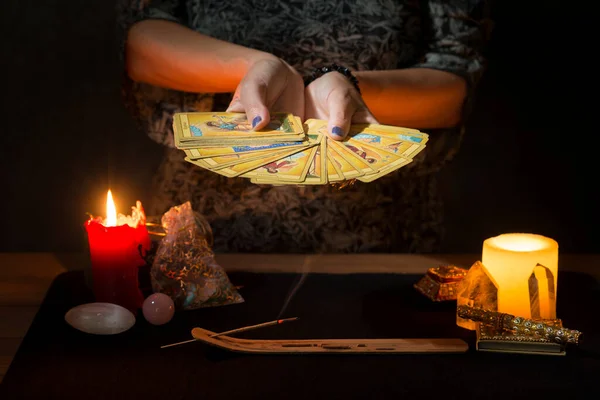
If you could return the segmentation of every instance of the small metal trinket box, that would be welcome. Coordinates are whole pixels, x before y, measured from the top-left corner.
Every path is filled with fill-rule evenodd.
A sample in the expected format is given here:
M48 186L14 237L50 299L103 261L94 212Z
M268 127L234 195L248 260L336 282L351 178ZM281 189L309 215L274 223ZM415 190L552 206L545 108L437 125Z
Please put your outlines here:
M414 286L418 291L433 301L443 301L456 300L458 293L458 284L467 275L467 270L453 265L443 265L438 267L430 268L425 276L417 283Z

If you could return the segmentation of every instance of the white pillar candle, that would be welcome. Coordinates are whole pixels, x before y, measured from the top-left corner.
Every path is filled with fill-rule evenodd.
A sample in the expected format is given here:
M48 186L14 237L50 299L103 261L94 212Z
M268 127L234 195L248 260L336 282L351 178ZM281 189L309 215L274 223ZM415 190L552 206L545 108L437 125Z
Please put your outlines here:
M498 284L498 311L528 318L532 318L529 288L529 279L538 263L551 270L554 281L554 300L556 299L557 290L558 260L558 243L554 240L540 235L520 233L511 233L489 238L483 242L482 263ZM556 319L556 302L548 300L549 295L547 286L540 285L541 319ZM538 271L538 277L542 276Z

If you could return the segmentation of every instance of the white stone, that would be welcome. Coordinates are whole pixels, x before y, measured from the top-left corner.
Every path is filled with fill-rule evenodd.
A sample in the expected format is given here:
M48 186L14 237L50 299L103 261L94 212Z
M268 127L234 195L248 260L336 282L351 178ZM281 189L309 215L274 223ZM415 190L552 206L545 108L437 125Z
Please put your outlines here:
M121 306L110 303L97 303L99 302L79 305L69 310L65 315L66 322L74 328L86 333L101 335L107 335L118 334L126 331L132 327L136 321L135 316L128 310Z

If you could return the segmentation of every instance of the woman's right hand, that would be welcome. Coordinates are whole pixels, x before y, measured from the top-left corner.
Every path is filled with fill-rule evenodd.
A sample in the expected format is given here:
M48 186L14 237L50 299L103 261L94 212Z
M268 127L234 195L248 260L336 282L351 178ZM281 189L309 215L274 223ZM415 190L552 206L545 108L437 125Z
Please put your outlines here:
M290 113L304 119L304 84L301 76L296 70L279 58L273 56L260 59L253 63L237 88L226 112L245 112L248 120L252 125L254 130L260 130L270 122L270 112L283 112Z

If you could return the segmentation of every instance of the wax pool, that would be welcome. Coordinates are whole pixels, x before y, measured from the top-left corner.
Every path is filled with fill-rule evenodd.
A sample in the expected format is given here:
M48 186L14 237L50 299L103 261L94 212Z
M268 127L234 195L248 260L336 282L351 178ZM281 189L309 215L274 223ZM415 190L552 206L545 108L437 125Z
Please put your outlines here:
M145 217L140 202L133 208L132 216L118 216L115 226L110 226L100 218L92 218L85 223L88 238L92 269L93 291L97 302L104 302L118 304L135 313L143 305L144 297L139 287L138 276L138 268L146 263L141 256L150 249L150 239L145 223Z

